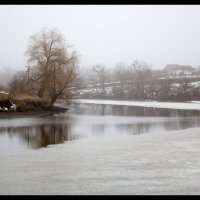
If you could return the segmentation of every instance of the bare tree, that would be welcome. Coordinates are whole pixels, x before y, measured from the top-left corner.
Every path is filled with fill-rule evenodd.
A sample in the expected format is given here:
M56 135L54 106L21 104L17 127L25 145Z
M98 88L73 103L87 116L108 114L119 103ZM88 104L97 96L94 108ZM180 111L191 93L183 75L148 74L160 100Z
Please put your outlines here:
M127 66L122 62L118 62L115 67L114 69L114 73L113 73L115 78L116 78L117 81L120 81L121 85L121 87L122 89L125 83L126 81L127 83L129 73L127 69Z
M59 33L57 29L52 29L48 30L45 28L43 28L40 33L31 36L29 46L26 54L28 57L28 64L31 68L30 81L35 83L38 87L38 91L37 96L42 97L47 96L51 101L52 105L56 100L56 99L64 94L69 92L68 89L70 84L76 76L77 67L78 61L78 57L76 51L72 50L70 46L66 46L63 36Z
M160 80L160 90L159 99L164 100L169 100L170 97L171 87L170 88L171 84L172 84L170 79L162 79L164 80Z
M23 71L18 71L14 76L12 81L11 81L9 85L10 87L11 92L14 92L19 94L24 93L25 93L27 89L26 87L27 83L26 85L26 79L27 77L25 72Z
M140 98L144 99L146 96L145 85L148 83L152 76L151 71L147 66L147 64L145 63L142 64L137 61L134 61L133 63L134 79L134 83L136 86L139 92L140 96Z
M182 98L180 99L187 101L185 100L190 100L191 96L192 95L189 95L190 92L188 91L192 89L192 87L188 84L190 83L189 79L186 79L180 82L180 87L178 89L178 94L179 98Z
M104 96L105 94L105 83L106 77L105 66L103 65L97 65L93 67L93 70L97 75L98 80L102 87L102 92Z

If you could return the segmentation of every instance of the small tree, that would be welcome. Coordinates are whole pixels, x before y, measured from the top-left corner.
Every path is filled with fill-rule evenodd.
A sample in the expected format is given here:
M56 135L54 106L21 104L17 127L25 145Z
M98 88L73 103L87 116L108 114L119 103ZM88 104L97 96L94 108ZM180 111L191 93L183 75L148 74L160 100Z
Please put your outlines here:
M26 54L28 57L28 65L31 66L30 80L29 81L35 84L38 89L37 95L40 97L44 97L45 96L49 98L52 105L57 99L57 98L69 92L68 89L71 83L76 76L78 60L77 54L75 50L70 51L70 46L66 46L63 36L59 33L57 29L52 29L48 30L45 28L43 28L40 33L31 36L29 45Z
M128 77L129 73L127 69L127 67L123 62L119 62L115 65L114 72L115 73L113 73L116 80L119 81L120 81L122 90L123 88L123 87L125 83L126 82L127 82L129 75Z
M9 84L9 85L11 92L14 92L19 94L27 92L26 91L26 75L24 71L19 71L14 75L13 79Z
M105 83L106 77L105 66L99 65L97 65L93 67L93 70L97 75L99 82L100 83L102 87L102 92L104 96L105 94Z

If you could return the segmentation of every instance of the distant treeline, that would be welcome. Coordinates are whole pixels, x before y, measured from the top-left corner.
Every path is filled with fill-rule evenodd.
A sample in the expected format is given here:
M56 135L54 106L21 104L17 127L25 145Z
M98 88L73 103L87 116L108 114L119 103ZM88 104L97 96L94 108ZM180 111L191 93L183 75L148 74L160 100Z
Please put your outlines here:
M109 69L102 65L98 65L85 69L79 73L78 77L75 80L72 85L72 93L74 98L91 98L112 99L135 100L148 100L171 101L183 101L200 100L200 80L200 70L198 69L193 70L184 68L181 72L180 67L176 72L176 69L164 70L154 70L147 66L147 64L134 61L132 65L126 65L122 62L117 64L113 69Z

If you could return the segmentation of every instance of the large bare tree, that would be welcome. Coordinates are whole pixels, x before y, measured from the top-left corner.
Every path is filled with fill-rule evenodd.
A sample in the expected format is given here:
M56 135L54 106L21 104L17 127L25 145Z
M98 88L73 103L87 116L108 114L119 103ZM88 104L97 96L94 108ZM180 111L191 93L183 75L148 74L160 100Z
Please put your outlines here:
M31 36L30 39L28 49L26 53L28 57L28 64L31 68L29 77L31 77L29 81L35 84L37 88L37 95L40 97L49 97L52 105L57 99L59 97L65 94L68 94L68 89L71 83L76 76L78 61L78 57L76 51L73 50L71 46L66 46L64 38L62 35L57 29L49 29L43 28L40 33Z

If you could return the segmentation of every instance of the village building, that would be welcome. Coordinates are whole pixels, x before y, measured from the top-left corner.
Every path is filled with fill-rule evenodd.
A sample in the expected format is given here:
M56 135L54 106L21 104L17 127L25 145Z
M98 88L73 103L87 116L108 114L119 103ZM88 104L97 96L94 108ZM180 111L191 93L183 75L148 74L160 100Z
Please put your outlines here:
M173 64L169 64L165 66L164 71L165 72L166 72L168 76L180 76L191 75L196 71L195 68L194 68L190 65L183 65Z

